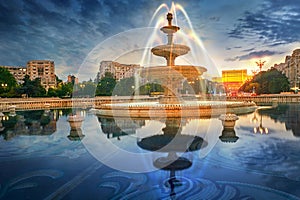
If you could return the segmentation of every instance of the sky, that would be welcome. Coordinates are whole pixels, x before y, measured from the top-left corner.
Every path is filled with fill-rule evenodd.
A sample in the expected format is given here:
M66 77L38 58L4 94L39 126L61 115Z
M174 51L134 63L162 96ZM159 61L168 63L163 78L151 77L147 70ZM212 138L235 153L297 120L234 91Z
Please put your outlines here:
M156 45L164 43L163 35L152 35L154 28L166 24L165 15L172 6L172 1L145 0L12 0L0 0L0 65L19 66L26 66L27 61L48 59L55 61L56 73L60 79L65 80L68 75L72 74L79 77L81 81L95 78L101 60L112 60L131 63L140 64L141 57L145 56L144 49L150 52L151 45ZM234 0L181 0L173 2L176 11L172 10L176 18L176 24L182 28L178 38L193 38L189 40L182 39L183 43L197 50L193 50L191 64L204 66L208 69L207 77L219 76L222 70L241 69L248 69L248 73L258 69L255 62L259 60L266 61L263 71L278 63L284 62L285 56L290 55L294 49L300 48L300 5L299 0L254 0L250 1ZM154 57L148 64L156 63ZM190 35L196 35L196 39Z

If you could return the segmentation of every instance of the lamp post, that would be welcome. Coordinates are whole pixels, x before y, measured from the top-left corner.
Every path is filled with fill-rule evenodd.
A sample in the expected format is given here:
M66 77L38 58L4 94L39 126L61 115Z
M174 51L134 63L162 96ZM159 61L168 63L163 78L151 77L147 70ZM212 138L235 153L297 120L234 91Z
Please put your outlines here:
M260 80L262 75L261 72L262 68L264 65L266 61L262 61L260 60L257 62L256 63L259 68L260 78ZM262 93L262 81L261 79L259 85L260 83L260 92L258 93Z
M134 96L135 94L135 86L133 84L131 87L132 91L131 95Z
M266 61L262 61L260 60L257 62L256 63L259 68L259 69L261 73L262 68L264 65Z

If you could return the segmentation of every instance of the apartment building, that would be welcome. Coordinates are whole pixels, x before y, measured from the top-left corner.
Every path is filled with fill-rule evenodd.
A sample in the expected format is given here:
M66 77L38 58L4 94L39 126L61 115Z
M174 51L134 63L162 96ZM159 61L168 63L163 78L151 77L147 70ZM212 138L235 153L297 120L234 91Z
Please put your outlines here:
M122 79L127 78L134 76L135 71L140 68L140 65L132 64L121 64L117 62L111 61L102 61L100 64L98 73L96 79L99 80L106 75L104 74L108 72L112 74L113 74L114 78L118 81Z
M276 64L273 66L279 71L280 71L285 74L289 81L292 88L294 89L298 88L299 90L300 72L300 49L295 49L292 53L292 55L288 55L285 57L285 61L284 63Z
M46 60L32 60L27 62L27 74L28 74L30 79L33 80L37 78L40 78L41 80L41 84L47 91L49 88L53 88L56 87L56 83L55 68L54 61Z
M23 80L26 74L27 74L27 70L26 67L22 66L0 66L7 69L14 77L18 84L22 84L24 82Z

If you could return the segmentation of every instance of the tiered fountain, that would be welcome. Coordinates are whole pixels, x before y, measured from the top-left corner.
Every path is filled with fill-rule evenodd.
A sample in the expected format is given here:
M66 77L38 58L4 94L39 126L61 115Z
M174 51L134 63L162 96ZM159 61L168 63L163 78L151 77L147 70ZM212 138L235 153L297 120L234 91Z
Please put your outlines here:
M175 58L187 54L190 50L189 46L178 44L173 43L173 34L181 29L177 26L172 25L172 20L173 18L171 13L167 14L168 25L161 28L161 31L167 34L168 41L167 44L154 47L151 51L154 55L166 58L167 66L159 66L147 68L141 72L141 77L147 77L147 79L159 80L162 85L164 89L164 96L160 98L160 104L175 104L183 101L179 99L181 95L178 90L181 85L183 80L191 81L197 78L207 71L206 68L198 66L175 65Z
M151 49L152 53L157 56L164 57L167 62L167 66L155 66L144 68L138 73L142 79L162 85L164 89L164 95L160 98L158 102L134 102L103 104L98 107L98 114L105 116L126 117L160 117L164 116L169 117L206 117L218 116L225 113L233 113L238 114L252 112L255 110L256 106L254 102L242 102L208 101L184 101L179 91L184 80L190 81L194 80L203 74L207 69L199 66L183 65L175 65L175 58L186 54L191 50L188 46L174 43L173 39L174 33L181 29L177 26L172 25L172 13L167 14L168 25L161 28L161 31L167 34L168 39L167 44L157 46Z

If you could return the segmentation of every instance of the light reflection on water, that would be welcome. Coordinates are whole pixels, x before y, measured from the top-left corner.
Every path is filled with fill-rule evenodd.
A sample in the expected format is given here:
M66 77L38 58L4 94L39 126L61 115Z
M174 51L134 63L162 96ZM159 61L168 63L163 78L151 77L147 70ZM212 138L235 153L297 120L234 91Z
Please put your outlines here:
M130 119L131 123L127 123L126 119L118 120L97 117L86 111L80 112L86 116L81 128L85 137L80 140L69 140L70 128L66 118L71 112L71 110L32 111L17 112L17 116L5 118L2 122L4 129L1 133L0 142L0 199L21 199L25 198L38 199L49 197L59 194L66 198L78 199L101 196L105 199L118 198L137 199L141 197L147 197L157 199L203 197L210 199L216 199L220 197L245 198L252 198L296 199L296 196L300 197L300 193L297 189L300 185L300 132L299 128L300 116L300 106L295 104L289 105L280 105L276 108L266 107L260 108L254 113L240 116L235 127L235 133L239 137L236 142L224 143L219 138L222 132L221 120L215 119L185 119L181 121L180 135L197 135L209 144L196 151L179 154L191 161L192 166L184 170L176 171L172 174L166 170L157 170L146 173L127 173L107 167L98 161L92 146L87 141L94 139L92 134L101 135L108 142L127 152L142 153L150 152L140 148L136 143L142 139L159 134L164 134L163 130L166 126L166 122L160 120ZM268 134L254 133L254 128L261 125L268 129ZM134 165L148 165L152 169L156 169L152 162L136 163ZM157 153L152 155L151 159L156 159L167 153ZM130 166L123 157L118 164ZM73 186L66 190L65 184ZM176 180L171 181L172 176L176 176ZM106 155L115 155L111 152Z

